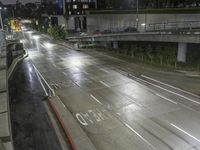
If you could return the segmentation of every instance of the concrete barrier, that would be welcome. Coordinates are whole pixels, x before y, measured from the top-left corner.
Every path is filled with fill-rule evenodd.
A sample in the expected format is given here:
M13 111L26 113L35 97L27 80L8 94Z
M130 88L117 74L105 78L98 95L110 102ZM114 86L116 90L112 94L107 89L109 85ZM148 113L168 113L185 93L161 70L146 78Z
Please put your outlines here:
M13 150L12 137L10 126L10 116L9 118L10 114L9 112L8 101L7 93L6 91L1 93L0 94L0 148L1 150L1 146L3 150Z
M5 64L7 64L7 60L6 57L2 57L4 58L0 58L0 69L6 69L7 65Z
M96 150L95 146L93 144L89 138L80 126L67 108L63 106L63 105L60 99L56 96L48 99L48 102L53 111L57 118L67 138L69 143L70 143L72 150Z
M25 51L23 50L11 50L12 54L14 57L11 58L15 59L11 61L12 63L10 67L11 68L8 68L7 63L7 51L5 41L3 37L1 36L5 35L0 32L0 150L14 150L14 148L12 138L11 122L10 117L9 99L8 90L8 80L16 66L19 61L26 57L25 55L24 57ZM9 70L9 75L8 73Z
M7 78L6 77L6 70L4 69L2 70L0 70L0 92L4 92L8 89L5 88L7 88L6 83Z

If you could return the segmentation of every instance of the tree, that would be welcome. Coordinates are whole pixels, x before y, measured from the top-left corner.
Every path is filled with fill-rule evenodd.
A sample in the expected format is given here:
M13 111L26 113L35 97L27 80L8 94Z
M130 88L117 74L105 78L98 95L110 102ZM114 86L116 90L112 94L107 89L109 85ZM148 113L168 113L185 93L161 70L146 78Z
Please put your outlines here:
M64 40L66 36L67 33L66 32L64 28L65 27L57 26L53 26L55 27L50 27L47 31L50 36L51 36L56 40L64 39L62 40Z

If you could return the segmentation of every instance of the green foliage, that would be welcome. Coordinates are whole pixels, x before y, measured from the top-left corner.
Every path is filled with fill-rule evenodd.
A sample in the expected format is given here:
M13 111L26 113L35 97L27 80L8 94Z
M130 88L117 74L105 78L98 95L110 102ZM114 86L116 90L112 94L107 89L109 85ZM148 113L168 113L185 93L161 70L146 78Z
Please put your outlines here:
M63 39L64 40L67 34L67 33L64 28L65 27L57 26L53 26L55 27L51 27L47 29L47 33L51 36L56 40L60 40Z

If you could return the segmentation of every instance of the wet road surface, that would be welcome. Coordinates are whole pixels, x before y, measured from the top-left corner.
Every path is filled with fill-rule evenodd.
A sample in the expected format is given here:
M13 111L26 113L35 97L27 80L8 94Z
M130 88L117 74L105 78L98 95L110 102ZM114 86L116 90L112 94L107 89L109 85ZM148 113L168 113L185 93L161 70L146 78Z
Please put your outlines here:
M35 73L32 65L28 58L18 65L14 74L13 73L14 78L11 78L10 83L10 97L12 128L15 150L60 150L61 148L47 113L42 100L45 96L41 86Z
M35 34L25 33L25 37L24 44L34 65L41 73L54 90L68 110L70 111L97 149L102 150L191 150L200 150L200 98L196 96L166 85L152 81L138 78L127 72L130 66L118 59L93 51L83 52L85 51L79 51L56 44L44 37Z

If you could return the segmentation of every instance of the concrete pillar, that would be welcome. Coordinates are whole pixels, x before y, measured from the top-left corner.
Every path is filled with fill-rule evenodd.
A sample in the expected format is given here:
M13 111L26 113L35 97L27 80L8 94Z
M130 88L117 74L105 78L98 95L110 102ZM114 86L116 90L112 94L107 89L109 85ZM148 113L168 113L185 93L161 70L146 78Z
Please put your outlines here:
M114 49L118 49L118 41L114 41L113 43L113 47Z
M187 47L187 43L178 43L178 47L177 60L179 62L184 62L185 64L186 60Z

